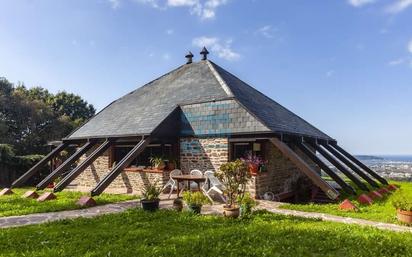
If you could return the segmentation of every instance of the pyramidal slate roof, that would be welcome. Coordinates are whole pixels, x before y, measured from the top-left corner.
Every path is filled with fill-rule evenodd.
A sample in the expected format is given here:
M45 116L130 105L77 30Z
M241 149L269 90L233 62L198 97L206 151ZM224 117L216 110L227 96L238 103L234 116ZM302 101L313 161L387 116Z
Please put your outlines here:
M282 133L306 136L330 140L331 138L295 114L214 63L208 60L183 65L111 103L82 126L70 134L68 139L130 136L151 134L178 106L201 102L235 99L252 115L260 121L267 128L268 132Z

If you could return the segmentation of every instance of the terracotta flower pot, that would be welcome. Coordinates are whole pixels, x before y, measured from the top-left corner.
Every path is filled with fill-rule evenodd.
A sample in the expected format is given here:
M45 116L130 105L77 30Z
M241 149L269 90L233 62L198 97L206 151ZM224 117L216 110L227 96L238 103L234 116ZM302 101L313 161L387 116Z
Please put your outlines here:
M249 171L251 174L252 175L256 176L258 174L259 166L255 164L251 164L251 163L248 165Z
M398 220L404 223L408 224L412 224L412 211L406 211L398 209L397 212L397 216Z
M240 208L238 207L228 207L224 206L223 209L224 209L223 213L225 217L235 218L239 217L240 213Z

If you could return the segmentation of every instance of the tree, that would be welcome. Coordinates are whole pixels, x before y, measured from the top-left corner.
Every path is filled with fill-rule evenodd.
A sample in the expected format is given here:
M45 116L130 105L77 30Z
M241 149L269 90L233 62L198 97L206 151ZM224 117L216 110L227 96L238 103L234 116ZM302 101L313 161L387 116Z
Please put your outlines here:
M63 91L56 94L51 100L51 105L56 114L61 117L66 116L78 126L84 122L95 114L95 109L93 105L89 104L85 101L79 96L74 94Z
M0 144L10 144L15 148L18 155L24 155L36 153L44 153L47 149L46 145L48 141L55 140L59 140L64 137L88 119L94 115L95 111L94 107L88 103L79 96L65 92L60 92L54 95L46 89L39 87L27 88L22 84L16 87L4 78L0 78Z

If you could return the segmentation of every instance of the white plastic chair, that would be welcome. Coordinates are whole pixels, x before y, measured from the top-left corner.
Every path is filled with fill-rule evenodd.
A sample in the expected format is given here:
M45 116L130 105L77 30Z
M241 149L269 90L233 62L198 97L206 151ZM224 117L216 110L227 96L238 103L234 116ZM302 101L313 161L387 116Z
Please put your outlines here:
M178 169L177 169L170 171L170 176L169 180L165 185L162 190L162 191L166 189L166 188L170 186L171 188L169 194L168 199L170 199L172 193L175 188L177 189L177 181L172 178L172 176L181 175L182 175L182 171ZM182 188L183 190L183 187Z
M203 176L203 175L202 171L195 169L191 171L190 170L190 175L197 176ZM198 184L197 183L192 181L192 183L191 181L189 186L191 188L189 189L196 188L198 187Z
M204 175L205 175L207 179L207 183L204 184L202 188L202 189L207 197L213 202L213 200L211 196L210 195L211 192L214 191L219 194L219 195L223 202L226 202L226 200L223 195L223 191L225 188L223 184L219 181L219 179L214 176L214 172L212 171L206 171ZM207 186L209 182L210 186L208 189Z

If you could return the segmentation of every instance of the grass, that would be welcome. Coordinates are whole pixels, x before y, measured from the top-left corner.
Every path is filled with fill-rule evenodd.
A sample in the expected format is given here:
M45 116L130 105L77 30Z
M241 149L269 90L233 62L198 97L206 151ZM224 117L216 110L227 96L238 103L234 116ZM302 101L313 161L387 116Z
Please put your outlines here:
M83 218L30 226L0 230L0 256L71 256L193 256L346 256L412 256L412 234L378 230L377 229L316 220L291 217L262 212L247 220L235 220L214 216L198 216L185 213L179 213L169 210L162 210L155 213L147 213L137 208L121 214L106 215L91 219Z
M57 211L77 209L82 208L76 205L76 201L86 193L67 191L56 193L57 198L58 199L44 202L37 202L37 200L31 199L24 199L20 197L28 190L34 190L31 188L17 188L12 190L15 194L0 197L0 217L20 215L35 213L52 212ZM133 199L137 196L128 195L102 194L99 196L94 198L99 205ZM43 190L38 193L41 194Z
M288 204L280 206L280 208L296 210L310 212L318 212L331 214L340 216L358 218L382 222L399 224L396 218L396 209L392 205L391 200L400 192L399 190L386 197L382 200L376 201L370 206L359 205L356 201L356 197L349 197L356 206L360 207L358 212L351 211L347 211L339 210L339 203L333 204ZM408 182L392 182L391 183L395 184L406 194L412 196L412 183Z

